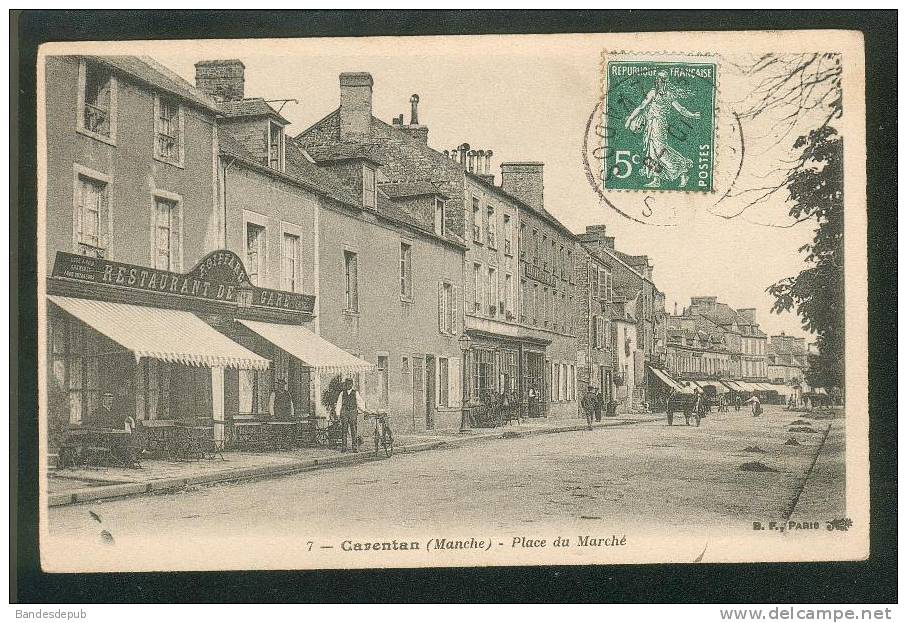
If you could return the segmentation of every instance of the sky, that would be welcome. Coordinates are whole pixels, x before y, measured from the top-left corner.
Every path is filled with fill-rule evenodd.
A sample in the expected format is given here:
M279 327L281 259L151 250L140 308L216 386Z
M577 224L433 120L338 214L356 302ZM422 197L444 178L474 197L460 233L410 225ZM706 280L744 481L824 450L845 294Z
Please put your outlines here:
M713 295L736 308L756 307L758 320L766 333L806 336L795 314L771 315L772 298L764 291L770 284L806 268L798 248L811 239L815 225L808 222L787 229L765 225L787 222L783 195L736 218L723 218L710 212L714 197L692 197L683 193L659 192L658 205L676 215L673 227L658 227L632 222L599 201L583 170L582 142L588 120L599 98L601 50L608 47L610 35L568 35L545 39L535 36L515 37L383 38L270 41L145 42L140 50L121 45L117 52L147 54L193 83L195 61L238 57L245 65L245 97L299 100L285 104L280 113L292 123L287 132L294 136L335 109L339 102L339 73L346 71L368 71L374 78L373 113L387 122L402 112L408 123L411 93L420 95L419 122L429 127L428 144L442 152L467 141L473 149L493 149L492 172L500 173L499 164L506 161L544 161L546 208L576 234L590 224L605 224L622 252L650 257L657 287L666 293L666 311L682 310L692 296ZM773 121L765 118L759 127L746 127L748 159L742 176L752 181L786 156L797 131L777 144L757 138L772 135ZM723 115L744 97L752 85L733 71L733 59L722 58L719 98ZM733 159L732 137L720 135L717 158ZM639 201L638 196L616 195L614 201Z

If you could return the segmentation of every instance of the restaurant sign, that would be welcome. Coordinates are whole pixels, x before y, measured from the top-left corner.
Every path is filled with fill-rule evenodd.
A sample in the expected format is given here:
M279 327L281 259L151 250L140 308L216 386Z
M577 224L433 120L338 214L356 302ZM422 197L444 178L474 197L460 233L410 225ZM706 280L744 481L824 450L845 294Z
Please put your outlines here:
M258 287L252 284L241 259L233 251L219 250L208 254L189 272L184 274L135 265L116 262L100 258L61 252L57 252L52 274L56 278L107 285L147 292L180 296L211 301L233 303L244 307L276 309L311 313L314 307L314 296Z

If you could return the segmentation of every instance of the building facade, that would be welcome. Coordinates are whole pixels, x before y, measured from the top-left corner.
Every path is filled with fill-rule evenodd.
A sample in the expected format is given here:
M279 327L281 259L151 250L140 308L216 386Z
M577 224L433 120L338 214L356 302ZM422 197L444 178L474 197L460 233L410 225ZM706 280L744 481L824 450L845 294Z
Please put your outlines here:
M617 359L617 334L624 332L623 303L616 310L612 308L613 298L612 286L613 282L611 264L582 245L577 245L577 259L574 266L577 297L577 304L574 311L576 322L577 373L580 393L584 393L586 386L591 385L602 391L604 401L615 399L614 373L615 365L620 363ZM616 314L622 330L612 330L612 317Z

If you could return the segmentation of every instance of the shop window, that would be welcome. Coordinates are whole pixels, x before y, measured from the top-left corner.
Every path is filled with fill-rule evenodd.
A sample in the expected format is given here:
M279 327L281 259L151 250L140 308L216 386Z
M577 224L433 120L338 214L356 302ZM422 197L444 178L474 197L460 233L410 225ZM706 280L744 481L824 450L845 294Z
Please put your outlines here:
M377 358L377 377L378 375L379 405L382 407L387 407L389 402L389 380L388 357L380 354Z
M80 65L79 76L80 83L79 98L79 130L105 142L112 143L116 133L116 80L108 70L100 64L82 61Z
M263 285L266 272L266 227L253 223L246 223L246 266L251 284L258 286Z
M77 230L78 250L80 254L102 258L106 257L108 243L106 233L109 227L109 196L107 183L79 174L77 178Z
M183 164L183 113L181 107L175 101L159 96L155 96L155 131L154 154L156 158L179 166Z
M439 406L447 407L450 405L449 386L449 362L447 358L439 358L438 363L439 361Z
M272 370L239 370L239 414L264 414L268 412L273 377Z
M291 292L296 292L300 291L299 285L300 271L300 237L293 234L283 233L282 258L282 289Z
M159 197L155 197L153 262L155 269L180 272L180 242L181 238L179 202Z
M359 312L358 281L358 254L350 251L344 251L345 281L345 305L344 310L348 312Z
M472 351L472 384L473 396L480 400L487 400L495 390L494 352L490 350L477 348Z
M400 294L403 299L412 300L413 294L412 269L412 245L404 242L400 244Z

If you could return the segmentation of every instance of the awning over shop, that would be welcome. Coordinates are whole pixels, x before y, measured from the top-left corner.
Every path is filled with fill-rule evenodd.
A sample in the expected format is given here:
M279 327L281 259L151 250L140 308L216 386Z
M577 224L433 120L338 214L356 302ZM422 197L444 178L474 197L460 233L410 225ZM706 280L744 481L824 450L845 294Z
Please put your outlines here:
M676 390L681 390L682 388L679 383L678 383L667 374L663 371L653 367L649 367L653 374L669 387Z
M726 393L727 391L726 387L722 383L718 381L704 380L706 381L700 380L695 382L702 388L705 389L705 387L710 386L715 388L716 393Z
M778 393L778 389L770 384L764 383L756 383L755 385L762 391Z
M269 361L236 343L214 329L191 312L51 295L46 298L76 318L134 353L137 360L144 357L195 366L265 370L269 367Z
M743 391L736 382L727 380L721 381L729 390L737 392Z
M300 360L307 366L319 372L330 373L355 373L375 370L375 365L352 355L300 325L292 325L246 320L237 320L242 324L266 340Z
M742 381L733 381L740 389L740 391L747 393L751 393L760 390L758 390L750 383Z
M770 387L776 392L780 395L789 396L795 394L795 388L791 386L780 384L771 384Z

